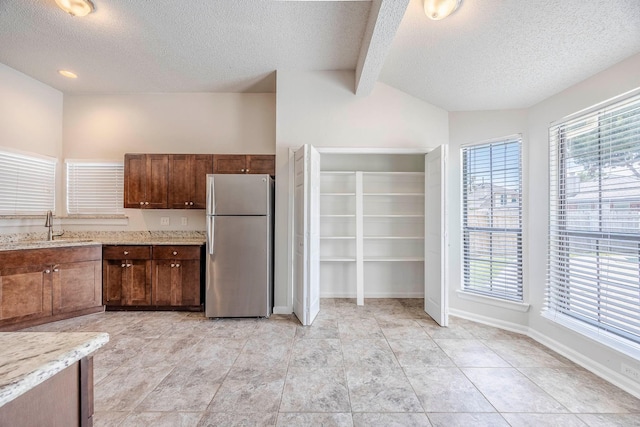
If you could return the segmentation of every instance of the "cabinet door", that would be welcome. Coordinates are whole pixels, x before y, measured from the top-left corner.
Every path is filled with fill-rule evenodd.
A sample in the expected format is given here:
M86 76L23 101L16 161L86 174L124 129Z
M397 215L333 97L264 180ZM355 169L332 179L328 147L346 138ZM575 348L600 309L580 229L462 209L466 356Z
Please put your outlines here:
M246 155L214 155L214 173L221 174L238 174L245 173L246 169Z
M179 209L188 208L193 195L192 160L193 156L189 155L170 155L168 168L169 172L168 193L168 200L169 208L174 209Z
M153 260L153 285L152 289L153 305L160 306L172 306L177 307L198 306L200 303L200 264L198 260Z
M177 270L180 272L181 292L181 301L180 305L185 306L200 306L200 283L201 279L200 272L200 260L183 260L181 261L177 261L178 266Z
M52 273L52 282L53 314L76 311L87 308L96 307L102 305L101 267L101 261L86 261L82 262L67 263L54 266Z
M123 280L125 277L125 271L126 261L122 260L103 260L103 300L105 305L110 306L120 306L124 303L122 294L123 284Z
M0 322L11 320L20 321L47 317L52 314L51 297L51 269L41 266L31 266L16 268L4 268L0 270Z
M146 156L143 154L126 154L124 162L124 208L139 208L144 207L144 203L146 198L146 176L147 172L146 161Z
M195 155L193 160L191 169L193 176L193 189L191 201L190 208L201 209L206 209L206 175L214 173L213 162L213 155Z
M159 155L151 154L147 156L146 196L144 208L168 208L168 155Z
M142 306L151 305L151 261L141 260L126 260L124 271L124 277L122 287L123 305L134 306Z
M246 158L246 173L257 174L268 174L275 177L275 155L247 155Z

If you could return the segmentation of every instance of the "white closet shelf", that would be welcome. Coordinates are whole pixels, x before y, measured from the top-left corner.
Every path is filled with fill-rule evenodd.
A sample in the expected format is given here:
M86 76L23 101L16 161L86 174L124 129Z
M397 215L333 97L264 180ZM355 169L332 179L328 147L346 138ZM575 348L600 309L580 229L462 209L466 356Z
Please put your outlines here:
M364 236L363 239L368 240L366 239L375 240L424 240L424 236Z
M354 240L357 238L354 236L321 236L320 239L327 240Z
M324 214L319 216L322 218L355 218L356 215L354 214Z
M320 171L320 174L323 175L355 175L356 172L354 171L328 171L324 170L326 171Z
M363 260L365 262L423 262L425 257L364 257Z
M424 218L424 214L368 214L366 215L361 215L365 218Z
M320 260L322 262L355 262L357 258L353 257L321 257Z
M424 176L424 172L410 172L394 171L396 172L390 171L363 171L362 174L365 175L377 175L390 176L388 175L395 176L405 175L408 176Z
M320 195L323 196L354 196L357 194L354 192L326 192L322 193L321 191Z
M424 197L424 193L409 192L409 193L394 192L382 193L376 193L371 192L367 193L363 193L363 196L367 197L368 196L390 196L395 197L399 196L406 197L419 197L423 198Z

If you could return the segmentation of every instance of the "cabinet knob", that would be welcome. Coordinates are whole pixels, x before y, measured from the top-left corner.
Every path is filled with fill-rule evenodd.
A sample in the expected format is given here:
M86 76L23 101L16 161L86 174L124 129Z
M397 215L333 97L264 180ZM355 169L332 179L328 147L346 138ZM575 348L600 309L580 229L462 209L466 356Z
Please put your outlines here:
M124 253L123 251L124 255L128 255L129 253L129 251L124 251Z
M149 202L148 201L143 203L146 205L149 205Z
M57 272L59 272L59 270L60 269L56 268L52 271Z
M192 206L194 205L194 202L190 201L192 202L189 202L189 205Z
M48 274L52 272L48 269L47 269L43 272L46 274Z
M123 263L122 265L121 263L121 268L125 268L126 266L127 265Z
M172 263L170 266L172 268L176 267L174 266L176 265Z
M173 255L175 256L179 253L177 251L173 251L172 254Z
M139 202L140 205L144 205L144 202L142 201Z
M241 169L241 172L245 172L245 169Z
M251 171L248 169L246 169L246 173L249 173Z
M186 205L189 205L189 202L187 201L186 200L184 204Z
M180 264L175 264L176 268L179 268L180 266Z
M132 264L128 264L125 266L130 267L132 266Z

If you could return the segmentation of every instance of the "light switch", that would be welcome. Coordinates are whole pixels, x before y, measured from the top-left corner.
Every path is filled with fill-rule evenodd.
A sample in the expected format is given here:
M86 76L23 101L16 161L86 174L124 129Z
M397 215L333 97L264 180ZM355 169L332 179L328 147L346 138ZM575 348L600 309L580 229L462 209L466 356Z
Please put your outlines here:
M181 217L181 224L182 226L186 226L188 223L187 217Z
M170 218L168 217L161 217L160 222L161 225L166 226L170 225Z

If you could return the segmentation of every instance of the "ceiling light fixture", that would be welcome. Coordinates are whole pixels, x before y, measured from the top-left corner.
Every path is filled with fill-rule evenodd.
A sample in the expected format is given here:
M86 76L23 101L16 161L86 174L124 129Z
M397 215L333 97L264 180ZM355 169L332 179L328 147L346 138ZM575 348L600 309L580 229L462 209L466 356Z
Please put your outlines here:
M89 0L55 0L56 4L63 10L73 16L78 16L80 17L85 16L93 12L94 8L93 3Z
M70 71L66 70L58 70L58 73L63 76L68 78L75 79L78 77L76 74Z
M424 0L424 9L425 13L430 19L435 20L440 20L445 18L450 15L460 6L461 0Z

